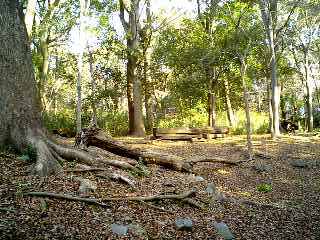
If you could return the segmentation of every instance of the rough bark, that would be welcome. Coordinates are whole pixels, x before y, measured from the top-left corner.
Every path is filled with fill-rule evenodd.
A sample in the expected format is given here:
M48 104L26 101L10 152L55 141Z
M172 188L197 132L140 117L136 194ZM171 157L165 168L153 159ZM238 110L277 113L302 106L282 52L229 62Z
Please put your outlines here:
M35 165L34 172L40 175L45 175L49 173L60 171L60 165L47 146L44 139L45 138L40 119L40 102L38 98L32 63L30 49L26 29L18 13L16 2L8 0L0 1L0 29L2 30L0 36L0 69L0 145L7 144L15 146L18 150L23 151L27 146L32 145L35 149L37 153L37 161Z

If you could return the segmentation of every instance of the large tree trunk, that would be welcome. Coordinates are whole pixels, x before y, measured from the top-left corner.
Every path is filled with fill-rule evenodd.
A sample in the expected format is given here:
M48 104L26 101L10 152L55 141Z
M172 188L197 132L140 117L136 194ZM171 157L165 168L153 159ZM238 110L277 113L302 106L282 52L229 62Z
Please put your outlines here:
M137 49L139 41L138 37L139 27L139 0L131 0L131 7L129 13L129 22L127 25L127 52L128 56L127 69L127 95L128 99L129 121L129 134L135 136L145 136L145 130L143 117L142 110L141 82L137 75ZM122 21L126 21L123 18Z
M4 0L0 2L0 28L2 33L0 37L0 136L0 145L9 144L15 146L18 150L23 151L28 145L33 145L37 152L37 162L35 166L35 172L41 175L45 175L49 173L59 171L61 167L45 143L40 118L40 103L37 97L37 92L32 63L30 49L26 29L18 13L16 1Z

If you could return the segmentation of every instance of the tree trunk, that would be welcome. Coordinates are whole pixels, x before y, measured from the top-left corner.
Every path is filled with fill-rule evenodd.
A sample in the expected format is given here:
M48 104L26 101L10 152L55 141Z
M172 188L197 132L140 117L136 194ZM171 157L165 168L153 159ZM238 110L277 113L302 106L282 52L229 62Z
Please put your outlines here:
M92 52L90 50L88 46L89 62L90 74L91 84L92 94L91 98L92 116L92 125L96 126L97 128L97 120L96 99L96 82L94 77L93 62Z
M249 94L247 89L246 76L246 71L247 67L244 61L243 59L241 62L241 76L243 88L243 93L245 105L246 121L247 142L247 148L249 157L249 161L253 159L252 140L252 133L251 124L250 113L249 98Z
M217 80L216 75L216 71L217 70L213 69L213 73L212 75L208 65L206 63L205 68L206 66L206 72L207 78L209 82L208 97L208 126L210 127L214 127L216 123L216 98L214 93L215 89L216 82Z
M42 56L42 60L40 77L38 85L39 91L39 95L41 98L41 99L43 110L46 110L48 106L47 105L47 99L45 99L45 86L47 82L48 73L49 69L49 46L48 39L49 41L49 36L47 32L45 32L42 37L41 35L40 44L40 51Z
M307 93L306 98L307 116L307 126L308 132L312 132L313 130L313 98L312 96L313 94L310 76L309 65L308 53L308 49L307 48L304 52L304 65L305 75L306 93Z
M266 0L260 0L259 3L262 18L265 28L266 34L268 39L268 43L271 55L271 89L272 93L271 96L272 100L271 103L272 107L273 123L272 128L274 129L271 132L273 138L280 136L280 119L279 115L280 95L280 87L279 82L277 76L277 69L276 50L274 40L274 31L277 15L277 0L270 2Z
M153 129L154 118L153 113L153 108L152 91L151 86L149 73L148 69L149 69L148 63L147 56L145 56L144 63L144 70L143 68L144 74L143 80L144 78L144 85L145 95L144 93L145 98L145 102L146 118L146 128L149 132L150 131Z
M271 136L274 136L273 120L272 102L271 91L271 87L268 83L268 98L269 114L269 130L271 134ZM267 80L267 82L269 82L268 80L270 79L266 78Z
M34 18L36 7L37 0L28 0L27 7L24 20L26 26L27 32L27 34L30 41L31 39L32 33L33 21L34 23Z
M26 29L18 13L16 1L4 0L0 2L0 28L2 33L0 39L0 73L0 145L9 144L15 146L18 150L23 151L26 147L31 145L36 149L37 155L37 161L35 167L35 172L41 175L45 175L52 172L56 172L61 170L58 162L54 157L44 141L44 135L40 118L40 103L37 97L36 83L34 75L30 50Z
M139 0L131 0L131 8L129 14L129 20L127 36L127 52L128 56L127 69L127 95L128 99L129 121L129 134L135 136L145 136L145 130L143 117L142 110L141 82L137 75L137 50L139 38L138 34L139 28Z
M225 94L226 100L227 114L230 126L233 127L235 126L235 117L230 98L230 92L229 83L227 79L225 78L224 77Z
M79 37L79 52L77 58L78 71L77 84L77 97L76 118L76 123L77 133L80 133L82 128L82 124L81 120L82 116L82 90L81 83L82 79L83 61L83 56L85 48L86 42L86 32L85 34L86 23L85 18L88 13L89 8L90 4L90 0L80 0L80 16Z

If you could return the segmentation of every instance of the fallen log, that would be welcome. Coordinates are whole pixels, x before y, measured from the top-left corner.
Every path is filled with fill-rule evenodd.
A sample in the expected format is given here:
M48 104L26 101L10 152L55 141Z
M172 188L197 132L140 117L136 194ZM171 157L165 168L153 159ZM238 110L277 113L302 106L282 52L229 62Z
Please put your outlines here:
M168 154L164 154L151 151L143 151L139 149L124 145L123 143L114 140L108 136L104 134L104 132L97 128L93 129L89 129L88 131L84 131L81 135L81 140L76 141L81 142L86 146L94 146L110 152L118 155L124 157L131 158L137 160L141 160L147 164L156 164L173 169L173 170L190 172L192 170L192 166L187 162L184 161L185 159L178 156Z

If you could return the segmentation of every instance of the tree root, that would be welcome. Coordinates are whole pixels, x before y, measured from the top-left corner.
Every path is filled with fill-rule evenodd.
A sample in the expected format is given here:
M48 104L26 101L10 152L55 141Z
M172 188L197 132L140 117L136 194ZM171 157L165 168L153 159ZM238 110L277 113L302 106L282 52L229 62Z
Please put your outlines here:
M242 163L246 162L246 160L234 161L229 160L218 157L213 157L215 158L205 158L191 159L187 159L186 162L191 163L189 164L193 165L200 162L204 162L219 163L231 165L238 165Z
M104 171L109 171L109 169L103 168L89 168L87 169L68 169L63 171L66 172L89 172Z
M146 196L122 197L113 197L96 199L94 198L87 198L77 197L65 194L60 194L48 192L29 192L22 194L26 196L43 197L62 199L72 201L77 201L84 202L86 203L99 205L104 207L107 206L104 202L119 201L139 201L137 202L146 201L162 200L167 199L178 200L182 200L191 196L195 194L196 190L192 189L192 190L179 194L163 195Z
M119 174L114 173L110 175L98 174L97 176L105 179L109 179L117 181L120 181L125 183L134 188L135 186L135 184L133 180L131 180L128 178Z

